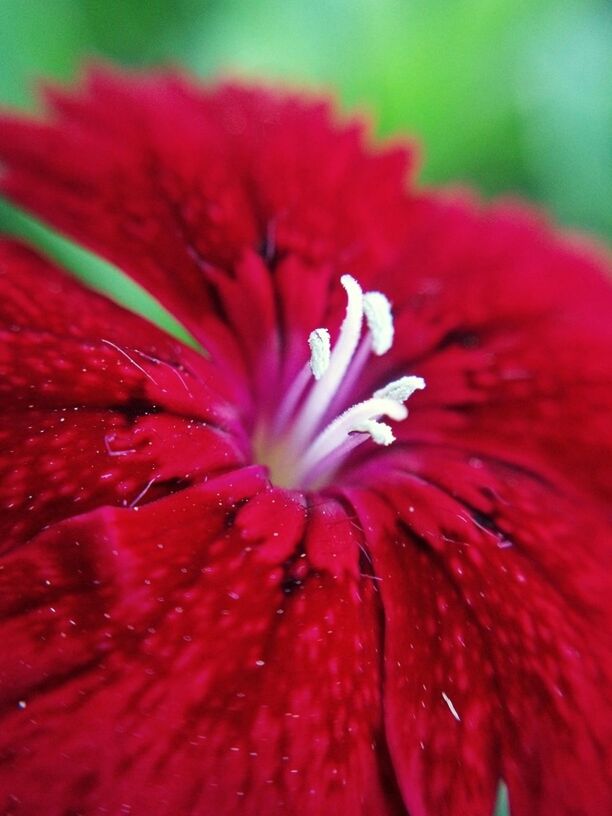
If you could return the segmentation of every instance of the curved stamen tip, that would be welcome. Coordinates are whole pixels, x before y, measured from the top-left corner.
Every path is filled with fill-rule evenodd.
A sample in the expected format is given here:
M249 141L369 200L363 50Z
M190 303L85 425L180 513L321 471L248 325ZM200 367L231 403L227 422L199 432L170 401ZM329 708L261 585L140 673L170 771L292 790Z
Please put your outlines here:
M425 380L417 376L404 376L380 389L374 392L374 398L381 399L391 399L403 403L413 394L418 390L423 390L426 386Z
M384 354L392 347L394 335L394 326L390 302L385 295L377 291L364 293L363 300L363 308L368 327L372 337L372 351L379 356Z
M361 287L354 277L348 274L345 274L340 277L340 282L349 297L352 295L361 301L363 294Z
M373 441L378 445L389 446L395 441L395 437L390 426L385 423L370 419L365 421L355 428L356 431L368 433Z
M331 350L330 335L328 330L324 328L318 328L311 332L308 339L311 355L309 364L315 380L319 380L326 371L329 365L331 354Z

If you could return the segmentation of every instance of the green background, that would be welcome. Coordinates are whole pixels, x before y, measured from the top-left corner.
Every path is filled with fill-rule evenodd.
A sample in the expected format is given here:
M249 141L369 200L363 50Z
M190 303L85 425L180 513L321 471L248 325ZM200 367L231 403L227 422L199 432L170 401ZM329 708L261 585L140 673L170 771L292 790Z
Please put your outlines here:
M101 57L132 66L179 62L204 77L245 75L332 91L345 109L359 108L372 117L381 136L414 136L423 146L422 182L471 184L486 195L518 194L546 207L562 223L610 239L612 235L612 4L601 0L225 0L0 0L0 106L36 107L35 82L43 76L70 81L86 58ZM49 233L5 204L0 206L0 229L21 233L94 285L181 336L183 332L162 309L118 271ZM497 813L508 812L503 790Z
M0 105L33 106L35 80L46 76L70 80L84 59L96 55L137 66L168 62L182 63L204 76L246 74L333 90L345 108L364 108L374 117L380 134L414 134L425 147L423 181L471 183L487 194L520 193L550 209L561 222L612 237L612 4L606 0L267 0L0 0Z

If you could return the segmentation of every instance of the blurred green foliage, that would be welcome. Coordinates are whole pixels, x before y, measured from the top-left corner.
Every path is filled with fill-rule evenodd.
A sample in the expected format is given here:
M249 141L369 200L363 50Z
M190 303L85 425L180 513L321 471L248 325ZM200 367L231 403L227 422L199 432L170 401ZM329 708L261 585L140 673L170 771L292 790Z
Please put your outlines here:
M0 198L0 231L24 238L65 271L71 272L93 288L138 314L144 315L149 320L185 343L201 351L201 346L173 316L154 298L138 284L113 265L48 228L38 220L11 206Z
M307 0L127 0L0 0L0 105L32 106L36 79L43 77L71 80L84 60L94 55L137 66L166 62L183 63L202 76L245 75L332 90L346 109L357 107L370 113L380 135L410 134L424 145L423 182L471 183L486 194L519 193L548 207L562 222L612 237L612 6L608 0Z
M493 816L510 816L510 810L507 786L502 782L501 782L498 789L497 799Z

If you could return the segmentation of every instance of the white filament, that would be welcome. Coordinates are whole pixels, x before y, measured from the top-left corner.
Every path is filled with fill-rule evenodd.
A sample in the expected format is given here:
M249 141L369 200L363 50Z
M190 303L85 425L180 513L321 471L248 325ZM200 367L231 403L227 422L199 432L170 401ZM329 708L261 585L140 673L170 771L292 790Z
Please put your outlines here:
M317 437L301 459L300 468L303 472L309 471L316 462L324 459L332 453L334 449L344 442L352 432L371 433L370 422L384 416L397 421L405 419L408 412L403 404L392 399L378 399L373 398L352 406L331 422ZM375 428L375 434L371 434L373 439L380 444L381 434L380 429Z

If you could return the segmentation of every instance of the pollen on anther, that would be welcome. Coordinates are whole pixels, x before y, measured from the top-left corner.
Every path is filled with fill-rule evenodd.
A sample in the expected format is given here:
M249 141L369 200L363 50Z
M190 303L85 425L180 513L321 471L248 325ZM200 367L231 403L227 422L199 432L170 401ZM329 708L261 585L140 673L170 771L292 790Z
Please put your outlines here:
M308 341L311 353L310 362L310 367L315 380L319 380L326 371L329 365L331 354L331 348L330 335L328 330L324 328L319 328L312 331L309 336Z
M392 312L390 303L385 295L377 291L364 293L363 300L363 309L372 340L372 351L379 356L384 354L392 347L394 336L394 328Z
M381 399L390 399L403 403L414 393L425 388L425 382L423 378L416 376L404 376L390 383L374 392L374 398Z
M395 437L390 426L388 424L374 420L366 420L354 429L357 431L368 433L373 441L379 445L386 446L390 445L395 441Z

